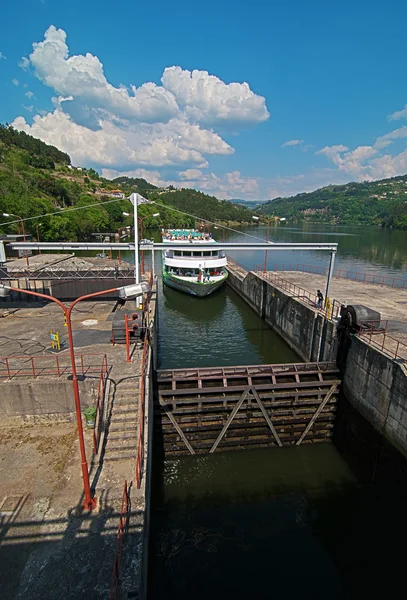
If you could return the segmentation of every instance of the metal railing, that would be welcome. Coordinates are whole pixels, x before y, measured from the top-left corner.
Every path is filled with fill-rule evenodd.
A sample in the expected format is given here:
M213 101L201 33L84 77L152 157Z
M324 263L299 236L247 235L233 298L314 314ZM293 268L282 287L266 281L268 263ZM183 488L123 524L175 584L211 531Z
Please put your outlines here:
M124 540L128 529L129 515L131 506L130 499L130 487L127 486L127 482L125 479L123 490L120 516L116 539L116 543L114 560L109 598L111 600L115 600L119 597L120 587L120 571Z
M56 268L48 267L28 269L22 267L4 268L0 268L0 280L17 279L41 280L80 279L125 279L134 277L134 270L121 267L116 268L114 264L110 266L92 269L88 268L77 269L71 268Z
M136 464L136 485L137 489L140 489L144 459L144 432L145 412L146 390L146 383L148 364L149 343L148 339L149 333L149 314L151 297L153 285L153 277L151 272L150 275L149 281L150 285L150 290L145 299L144 310L144 321L146 324L146 334L144 340L141 367L140 396L139 429Z
M407 345L388 334L386 330L387 328L387 323L385 329L377 329L374 327L369 327L358 332L356 335L361 339L373 347L377 348L392 359L399 359L405 362L407 361Z
M344 269L334 269L333 276L335 278L345 279L357 282L374 284L383 287L388 287L400 289L407 289L407 280L398 277L378 275L370 273L357 272ZM326 267L295 263L288 264L273 264L273 271L298 271L320 275L327 276L329 270Z
M68 354L55 354L30 356L26 355L4 356L0 356L0 379L11 379L22 376L36 378L40 376L55 376L60 377L72 374L72 367L70 355ZM107 358L106 354L87 353L85 354L76 355L75 362L77 372L83 376L90 375L101 374L104 370L107 374L108 368Z
M144 459L144 432L145 410L146 388L147 363L148 351L148 339L146 335L144 341L141 368L140 395L139 429L137 450L136 467L136 485L137 489L140 489Z
M94 454L98 453L101 434L102 430L103 420L104 406L106 387L106 383L108 376L109 371L106 354L104 356L99 377L98 392L96 404L96 411L95 426L93 430L93 444Z
M304 302L309 305L320 310L321 314L330 319L339 317L341 308L340 303L334 299L333 301L329 298L325 299L324 305L321 307L318 306L318 297L313 293L298 285L287 280L273 272L268 271L264 272L260 265L255 265L254 272L258 273L275 285L282 289L293 297Z

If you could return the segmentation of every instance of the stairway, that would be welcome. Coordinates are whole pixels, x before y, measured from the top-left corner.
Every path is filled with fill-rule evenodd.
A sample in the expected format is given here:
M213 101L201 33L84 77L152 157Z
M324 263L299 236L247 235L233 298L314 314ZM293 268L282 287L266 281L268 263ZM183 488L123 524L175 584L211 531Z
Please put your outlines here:
M107 427L105 445L104 461L114 461L131 459L135 459L137 450L138 431L139 423L139 376L122 379L115 383L112 380L111 384L108 401Z

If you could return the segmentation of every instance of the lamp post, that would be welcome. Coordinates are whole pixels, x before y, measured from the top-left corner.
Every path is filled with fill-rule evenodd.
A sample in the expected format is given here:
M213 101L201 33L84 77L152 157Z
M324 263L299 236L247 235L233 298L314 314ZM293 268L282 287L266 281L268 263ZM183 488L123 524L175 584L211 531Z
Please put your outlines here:
M267 244L269 240L269 227L272 220L273 222L273 219L269 219L265 218L263 219L267 222L266 235L266 240ZM265 258L263 272L265 273L267 270L267 266L268 250L266 250L265 253Z
M137 214L137 202L134 202L134 211L133 215L134 221L134 273L135 283L139 283L138 255L138 237ZM123 211L122 214L123 216L130 217L130 213Z
M123 229L119 227L118 232L118 241L120 244L121 236L121 229ZM120 247L118 250L118 259L120 265L121 263L121 258Z
M39 228L42 224L43 223L39 223L35 225L37 237L37 242L40 242L39 229ZM39 254L41 254L41 250L39 248Z
M266 243L270 242L269 241L269 229L270 223L274 220L272 219L268 219L263 217L263 220L266 221L267 225L266 232ZM266 272L267 268L267 264L268 250L265 250L265 257L263 269L263 272ZM260 218L256 216L252 216L252 220L253 219L259 222Z
M147 215L141 218L136 217L138 222L140 223L140 238L142 238L142 234L143 232L142 228L142 224L145 218L150 217L150 216L155 217L159 216L160 213L157 212L152 215ZM136 244L136 236L137 238L137 254L135 250L135 260L137 260L137 267L138 267L138 228L136 228L137 230L137 235L135 229L135 246ZM142 250L142 267L141 271L143 275L144 273L144 250ZM136 268L135 269L135 279L139 277L138 268ZM122 212L122 215L127 217L131 216L130 213L126 212ZM133 214L136 215L136 209ZM136 202L135 205L133 206L136 206ZM138 281L135 282L138 283Z
M0 289L5 289L16 292L39 297L55 302L63 309L66 320L68 334L72 373L73 390L74 394L77 425L80 448L82 473L84 489L84 495L83 508L90 510L94 509L96 505L96 498L92 496L90 485L83 430L79 388L75 360L71 316L72 311L76 304L83 300L96 297L110 293L119 292L120 297L127 299L146 293L150 290L150 286L146 281L141 284L109 289L82 296L73 301L69 307L64 304L58 299L52 296L40 293L8 286L1 286Z
M140 226L140 238L142 241L143 237L143 221L147 218L151 216L151 217L155 217L159 216L160 212L158 212L151 215L147 215L143 217L138 219ZM141 271L142 275L143 274L145 273L144 266L144 249L142 249Z
M16 217L21 220L23 236L23 240L26 241L26 236L25 232L24 221L22 217L16 214L3 212L3 216L5 217L9 217L12 216ZM26 263L27 268L29 265L28 251L26 249L25 253Z

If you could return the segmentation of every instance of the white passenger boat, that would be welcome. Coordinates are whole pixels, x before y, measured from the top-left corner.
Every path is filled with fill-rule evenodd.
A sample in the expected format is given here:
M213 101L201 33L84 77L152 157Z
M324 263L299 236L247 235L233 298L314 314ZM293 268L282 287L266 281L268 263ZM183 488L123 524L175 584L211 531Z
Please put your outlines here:
M226 281L228 274L226 268L227 260L224 252L216 248L216 242L211 235L194 230L174 229L172 230L163 230L162 237L164 243L176 242L185 246L185 248L174 250L169 248L163 250L163 267L162 272L163 282L168 286L190 294L201 297L207 296L216 290Z

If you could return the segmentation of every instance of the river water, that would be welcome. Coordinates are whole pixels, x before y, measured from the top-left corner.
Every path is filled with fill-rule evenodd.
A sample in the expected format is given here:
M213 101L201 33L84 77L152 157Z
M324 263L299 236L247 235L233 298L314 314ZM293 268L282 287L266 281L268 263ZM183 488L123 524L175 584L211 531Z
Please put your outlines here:
M373 597L390 590L383 580L383 569L398 562L392 551L395 541L386 521L391 504L388 496L378 498L355 474L332 443L296 448L265 449L165 460L158 454L154 458L149 581L149 599L156 600L282 598L325 599ZM161 368L293 362L300 358L228 287L205 299L193 298L168 288L163 289L159 279L158 301L160 325L158 361ZM407 261L407 233L371 228L342 227L338 228L305 225L299 228L283 227L270 228L270 240L292 242L335 241L339 242L337 266L344 269L404 278ZM299 253L291 252L269 252L268 269L276 263L328 266L329 255L317 252ZM266 229L258 226L225 233L225 241L250 241L250 236L265 237ZM264 252L235 252L233 258L249 268L264 261ZM220 231L212 230L216 239L223 239Z

